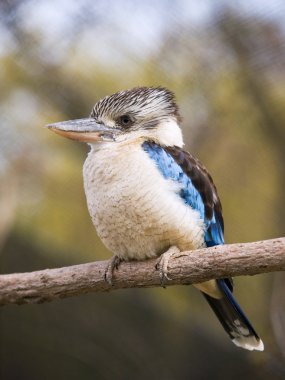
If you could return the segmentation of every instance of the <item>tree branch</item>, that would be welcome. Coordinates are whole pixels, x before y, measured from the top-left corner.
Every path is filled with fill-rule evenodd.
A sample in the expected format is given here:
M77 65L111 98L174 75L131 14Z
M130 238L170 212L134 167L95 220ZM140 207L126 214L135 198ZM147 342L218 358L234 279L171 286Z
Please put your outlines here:
M108 261L101 261L61 268L44 270L27 273L6 274L0 276L0 305L15 304L40 303L91 292L106 291L125 288L146 287L160 286L159 274L155 267L157 259L138 262L126 262L121 264L118 270L114 272L113 287L104 281L104 274ZM209 279L231 277L242 275L252 275L269 272L285 270L285 237L276 239L247 243L226 245L186 252L182 252L171 259L169 266L169 275L172 280L168 281L167 285L191 284L205 281Z

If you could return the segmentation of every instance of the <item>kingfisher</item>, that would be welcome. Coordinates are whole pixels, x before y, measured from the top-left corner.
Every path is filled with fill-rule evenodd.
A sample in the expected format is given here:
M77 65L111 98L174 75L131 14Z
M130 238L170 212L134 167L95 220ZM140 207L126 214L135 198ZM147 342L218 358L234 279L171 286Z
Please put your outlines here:
M106 281L112 283L113 272L122 261L137 260L160 257L158 266L163 286L169 279L167 272L168 262L181 251L187 251L224 244L224 226L221 203L211 176L199 160L183 149L184 143L180 126L181 119L178 107L173 93L164 87L137 87L109 95L99 100L93 108L90 117L51 124L46 127L62 136L89 144L90 149L83 168L84 186L89 213L99 236L104 244L113 254L105 274ZM263 351L264 345L250 322L233 296L233 279L225 278L194 285L203 295L215 313L229 337L236 346L249 350Z

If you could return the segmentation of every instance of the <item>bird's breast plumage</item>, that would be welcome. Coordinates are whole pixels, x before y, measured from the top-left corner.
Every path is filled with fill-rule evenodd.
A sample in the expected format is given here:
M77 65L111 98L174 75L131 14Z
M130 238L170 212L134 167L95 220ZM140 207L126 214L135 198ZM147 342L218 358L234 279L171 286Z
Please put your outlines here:
M180 184L164 177L142 146L141 142L125 144L112 144L109 149L108 143L96 150L96 147L91 150L84 165L84 184L89 211L99 236L107 247L114 253L124 259L137 259L141 260L159 255L173 245L178 246L181 250L194 249L204 246L205 225L198 212L187 205L179 195L181 188Z

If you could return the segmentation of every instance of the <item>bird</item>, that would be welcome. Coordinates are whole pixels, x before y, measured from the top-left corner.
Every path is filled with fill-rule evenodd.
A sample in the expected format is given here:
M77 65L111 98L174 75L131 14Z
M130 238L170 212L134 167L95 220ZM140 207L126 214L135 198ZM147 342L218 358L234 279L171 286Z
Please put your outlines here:
M187 251L224 244L224 226L221 203L213 179L203 164L183 148L184 144L181 127L182 118L173 92L163 87L136 87L103 97L94 106L88 118L59 122L47 125L52 131L62 136L89 144L90 150L83 167L84 188L89 212L98 235L104 244L113 254L105 274L105 280L112 284L113 273L122 261L141 260L156 257L160 258L158 265L163 287L169 279L167 271L169 260L182 251ZM233 295L233 282L231 278L225 278L194 285L204 296L232 341L235 345L244 349L263 351L265 346Z

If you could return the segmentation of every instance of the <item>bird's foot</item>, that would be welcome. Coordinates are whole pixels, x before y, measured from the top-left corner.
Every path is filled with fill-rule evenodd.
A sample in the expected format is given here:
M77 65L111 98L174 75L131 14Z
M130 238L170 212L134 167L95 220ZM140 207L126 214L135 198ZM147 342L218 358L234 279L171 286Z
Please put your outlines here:
M109 261L104 274L104 278L107 283L112 286L113 284L113 274L114 270L119 268L120 263L123 261L119 256L115 255L109 260Z
M161 285L164 289L166 287L165 283L168 281L171 281L171 278L169 278L168 273L168 264L172 256L176 254L180 253L180 250L175 246L171 246L166 252L161 255L160 259L156 265L155 267L157 271L159 269L159 273Z

